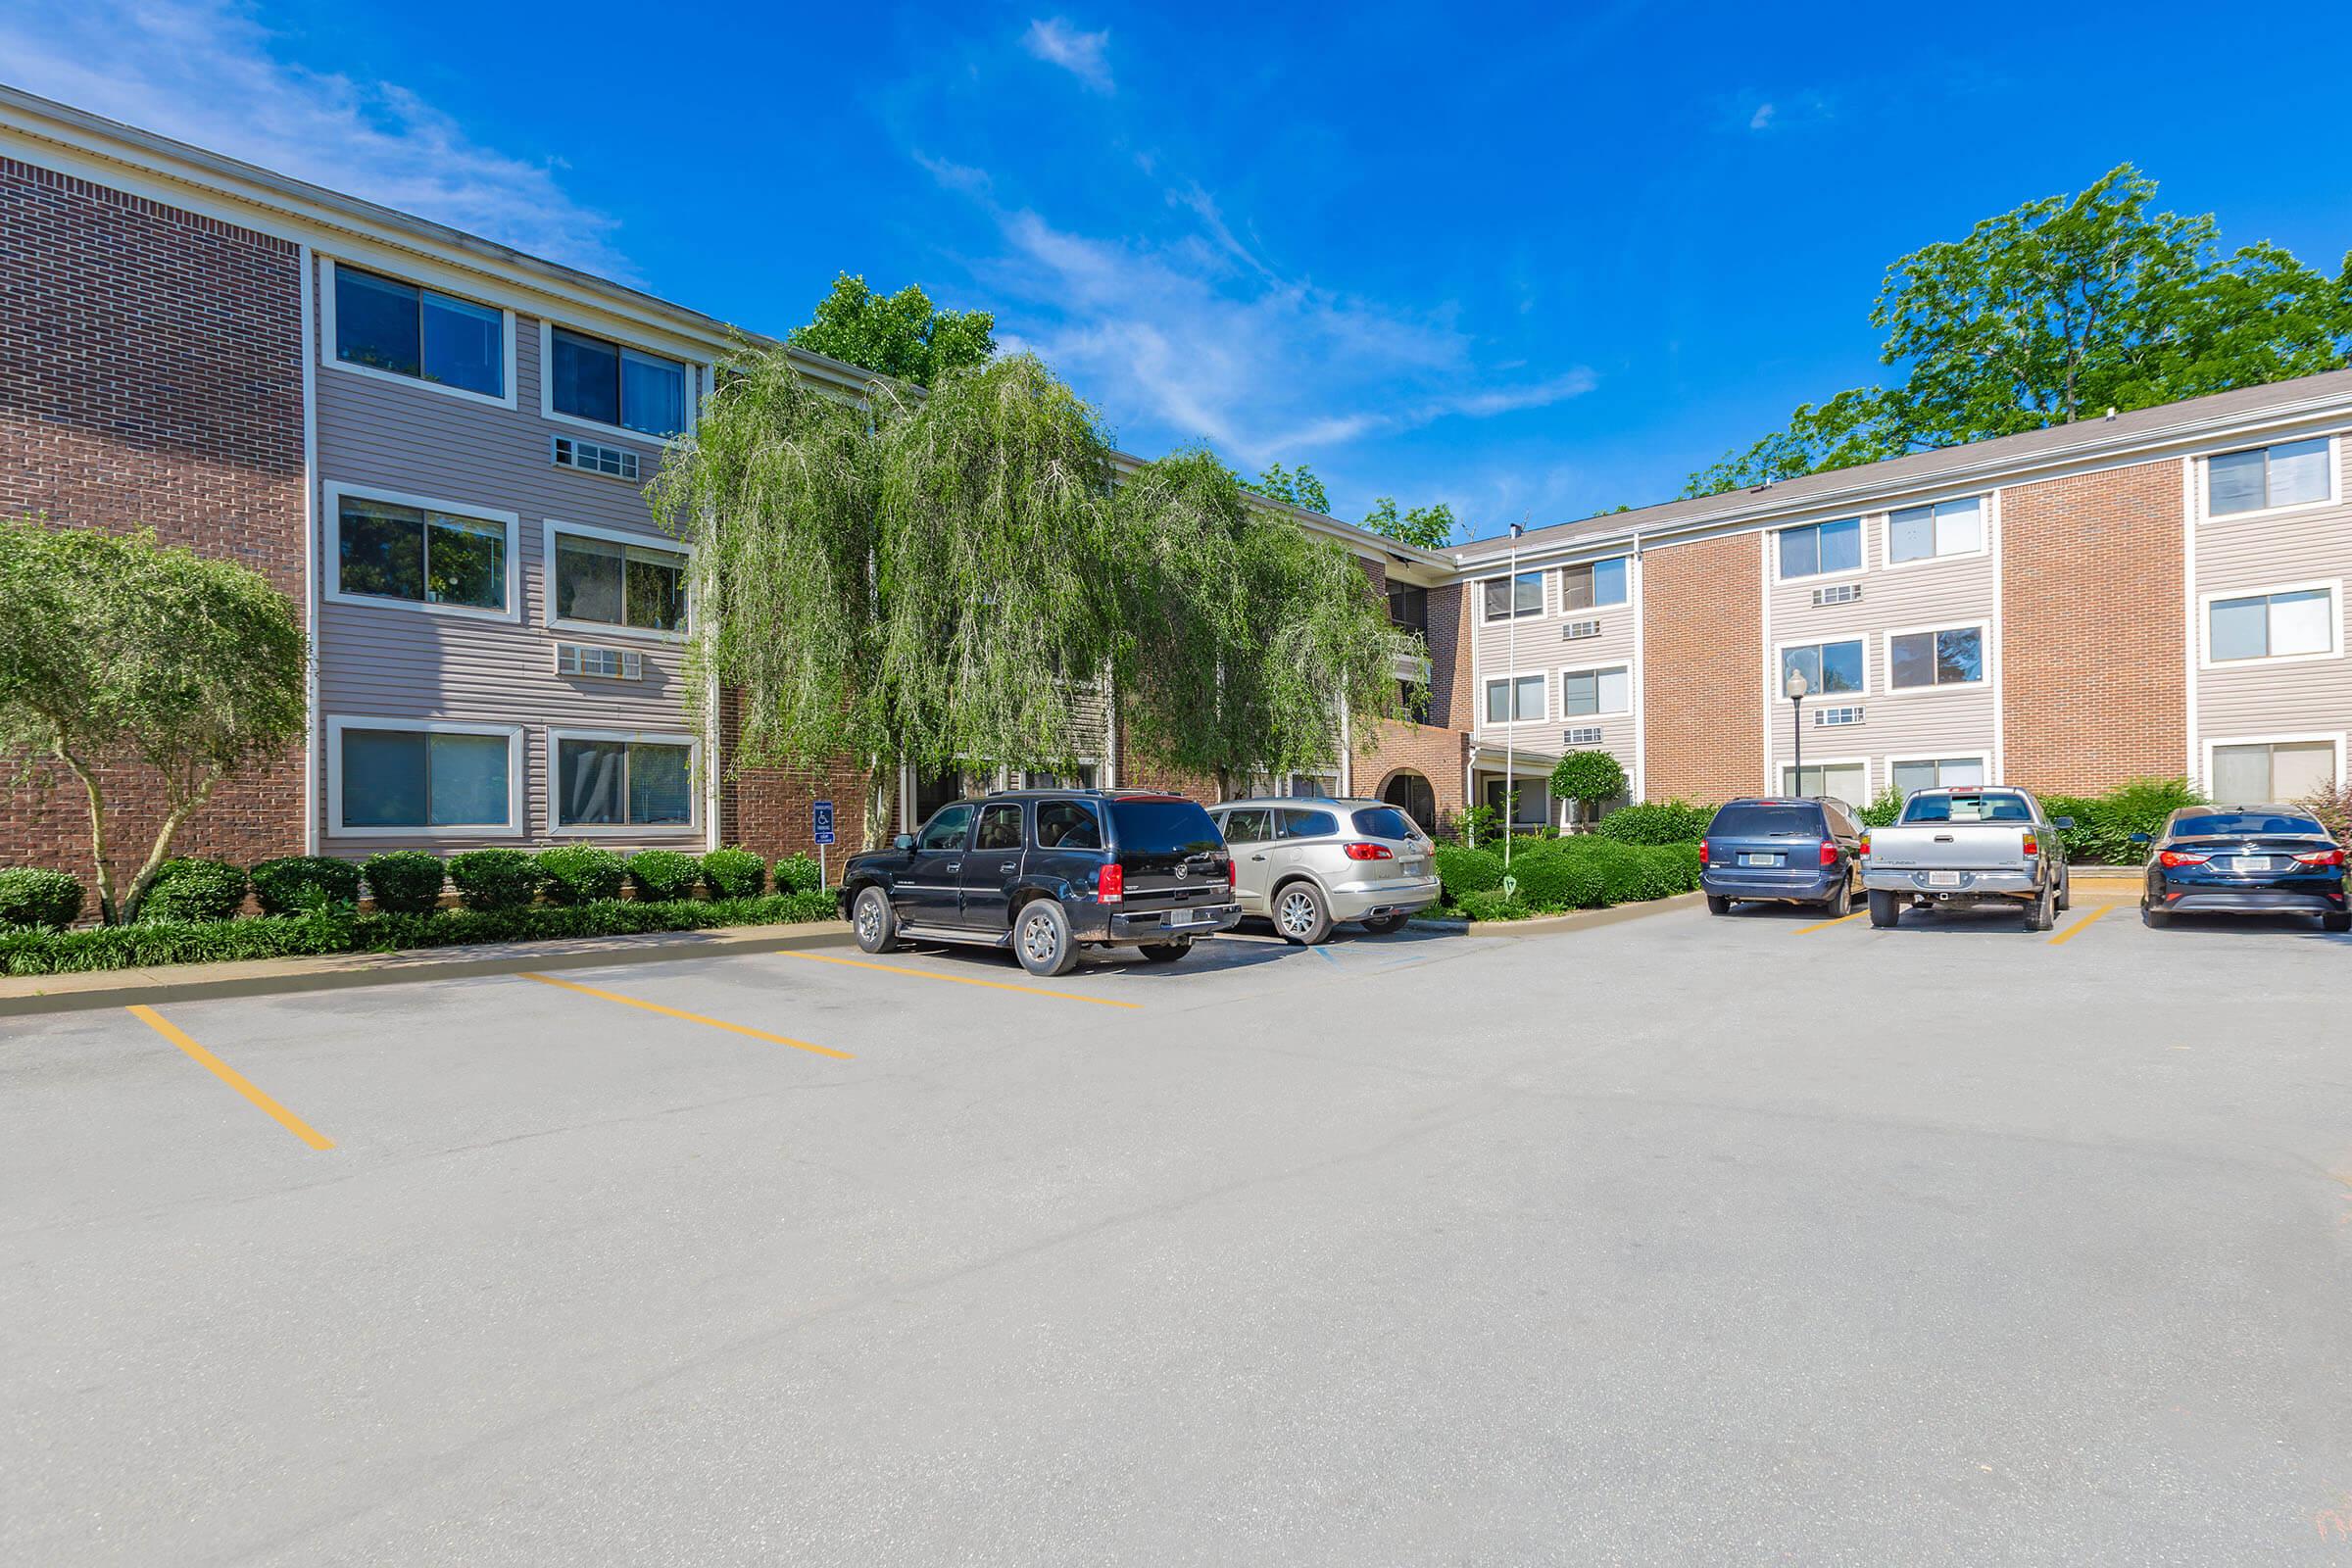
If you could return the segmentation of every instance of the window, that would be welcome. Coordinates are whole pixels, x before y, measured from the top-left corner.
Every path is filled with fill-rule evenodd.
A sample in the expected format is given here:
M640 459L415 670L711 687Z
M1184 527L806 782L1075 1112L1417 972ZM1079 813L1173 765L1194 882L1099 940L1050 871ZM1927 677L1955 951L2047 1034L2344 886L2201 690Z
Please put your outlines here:
M1275 836L1271 810L1264 808L1241 808L1224 813L1220 823L1222 835L1229 843L1261 843L1269 841Z
M2207 461L2208 514L2217 516L2326 501L2330 497L2330 441L2323 438L2215 456Z
M1009 851L1021 848L1021 808L1016 804L997 804L983 807L972 846L977 851Z
M336 263L333 269L334 358L345 364L446 386L503 401L506 395L506 313Z
M1515 577L1494 577L1483 582L1484 619L1490 622L1542 614L1544 601L1542 572L1521 572Z
M1093 808L1079 802L1050 801L1040 804L1037 809L1037 843L1040 848L1056 848L1066 850L1096 850L1102 847L1100 826Z
M1807 682L1808 695L1861 694L1866 690L1863 642L1859 638L1820 644L1783 648L1780 695L1786 697L1790 675L1802 672Z
M1562 717L1628 712L1631 709L1629 674L1626 665L1565 672L1562 678L1563 705Z
M2212 837L2248 835L2308 837L2326 840L2331 837L2326 827L2314 817L2300 814L2214 810L2173 818L2164 833L2168 837Z
M686 557L682 552L550 528L553 578L548 598L554 621L608 625L662 632L683 632L687 623Z
M1114 832L1121 851L1136 856L1169 855L1183 857L1216 852L1224 844L1204 809L1191 801L1127 797L1112 800L1109 808Z
M1486 683L1486 714L1488 723L1500 723L1527 720L1540 720L1545 717L1545 680L1542 673L1510 680L1493 680Z
M330 722L336 822L339 830L365 833L450 828L482 831L512 831L515 826L513 796L514 735L511 730L483 727L419 729L337 720Z
M957 804L942 808L921 830L917 845L920 850L931 852L956 851L962 848L975 808L968 804Z
M2328 740L2257 743L2218 744L2211 747L2211 790L2218 801L2233 804L2255 804L2295 801L2314 794L2333 781L2336 771L2335 742Z
M1896 564L1920 560L1983 553L1984 540L1981 502L1973 498L1892 512L1888 526L1888 561Z
M1890 635L1889 640L1889 685L1894 690L1926 689L1983 682L1983 627L1972 626Z
M1387 591L1390 617L1392 624L1401 629L1426 633L1428 621L1428 590L1424 587L1406 584L1391 584Z
M680 362L650 355L562 327L550 327L546 373L549 407L556 414L620 427L664 439L684 431L686 420L687 367Z
M2208 662L2329 655L2335 650L2336 600L2331 587L2314 587L2209 600Z
M1564 567L1561 572L1562 610L1567 611L1622 605L1628 601L1627 574L1627 558L1620 557Z
M1287 808L1277 812L1282 838L1286 840L1320 838L1336 835L1339 830L1338 818L1330 811Z
M1985 765L1981 757L1946 759L1898 760L1890 762L1890 784L1896 795L1906 797L1918 789L1977 787L1985 783Z
M563 827L610 827L687 826L693 822L692 746L684 742L645 742L614 736L566 736L550 732L557 762L556 821Z
M1409 841L1422 837L1405 813L1393 805L1359 809L1352 814L1351 820L1354 831L1368 837Z
M1547 791L1540 778L1521 776L1510 794L1513 810L1509 819L1514 826L1542 826L1549 820L1550 810ZM1504 809L1506 795L1506 779L1490 777L1485 783L1485 804L1501 815Z
M1783 766L1784 794L1801 797L1828 797L1857 809L1866 803L1866 764L1859 762L1834 762L1818 764L1806 762L1801 769L1794 766Z
M1022 787L1030 789L1090 789L1095 787L1096 769L1093 763L1079 764L1074 772L1062 773L1041 770L1031 770L1022 774Z
M1779 576L1786 579L1860 569L1861 564L1861 524L1857 517L1779 530Z
M508 607L509 523L335 491L335 591L339 596L401 601L504 613Z
M1400 680L1397 684L1399 707L1404 718L1418 724L1427 724L1431 722L1435 694L1428 685Z

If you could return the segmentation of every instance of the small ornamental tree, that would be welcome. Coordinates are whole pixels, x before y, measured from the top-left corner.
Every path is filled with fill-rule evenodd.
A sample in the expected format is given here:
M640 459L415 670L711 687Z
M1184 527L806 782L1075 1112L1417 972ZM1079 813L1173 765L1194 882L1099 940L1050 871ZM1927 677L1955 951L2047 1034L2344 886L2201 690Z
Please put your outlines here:
M101 916L110 925L134 918L182 826L235 773L297 743L305 726L306 640L291 601L248 567L160 544L151 530L119 537L26 518L0 521L0 748L26 775L39 761L54 761L78 781L85 796ZM109 796L134 778L162 802L164 815L126 886L118 885Z
M1574 802L1579 807L1578 821L1590 816L1595 808L1626 793L1628 779L1622 763L1609 752L1588 750L1567 752L1556 761L1548 780L1553 797Z

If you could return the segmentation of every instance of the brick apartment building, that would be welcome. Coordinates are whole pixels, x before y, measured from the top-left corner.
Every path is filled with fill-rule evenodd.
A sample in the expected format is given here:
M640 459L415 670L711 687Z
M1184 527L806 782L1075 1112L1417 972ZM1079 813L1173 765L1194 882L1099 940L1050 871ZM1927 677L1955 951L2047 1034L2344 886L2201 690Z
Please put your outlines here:
M698 734L682 702L681 546L652 525L638 492L698 408L732 331L701 313L442 226L0 88L0 507L95 528L136 527L251 564L300 605L316 650L308 744L227 793L185 830L184 850L235 858L590 839L619 847L743 843L769 855L808 847L810 801L835 799L845 841L860 835L864 778L851 763L792 772L730 766L731 705ZM1432 820L1499 794L1507 771L1541 777L1564 749L1600 747L1624 760L1636 798L1712 800L1770 788L1846 796L1975 778L2090 790L2138 774L2190 773L2225 794L2286 795L2341 772L2352 705L2342 596L2352 558L2343 432L2352 426L2351 371L1557 527L1500 540L1431 553L1304 512L1285 514L1353 551L1396 621L1426 635L1427 719L1358 735L1334 775L1270 786L1384 796ZM77 796L45 777L0 806L0 862L87 867ZM1083 770L1091 782L1182 786L1128 758L1105 691ZM902 779L901 825L986 777ZM855 368L802 354L808 376L854 388ZM1800 710L1780 695L1792 668L1813 688ZM1539 784L1519 794L1524 816L1554 812Z

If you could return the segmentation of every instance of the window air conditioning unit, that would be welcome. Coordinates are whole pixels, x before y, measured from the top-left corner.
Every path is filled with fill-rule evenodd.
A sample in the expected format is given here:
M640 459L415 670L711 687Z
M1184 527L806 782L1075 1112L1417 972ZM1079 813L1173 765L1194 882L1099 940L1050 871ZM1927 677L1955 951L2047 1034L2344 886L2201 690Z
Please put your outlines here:
M556 671L559 675L637 681L643 679L643 655L640 651L588 646L569 643L558 643L556 651Z
M1601 628L1597 619L1585 619L1566 623L1562 629L1563 640L1577 640L1599 636Z
M1563 744L1570 746L1599 745L1602 740L1603 732L1600 726L1571 727L1563 731Z
M1864 709L1857 706L1826 707L1815 709L1813 716L1815 727L1837 727L1859 724L1864 720Z
M634 452L573 437L560 435L552 437L552 461L554 465L635 482L639 477L639 457Z
M1863 597L1859 584L1846 583L1820 587L1812 590L1811 603L1817 607L1840 605L1858 602Z

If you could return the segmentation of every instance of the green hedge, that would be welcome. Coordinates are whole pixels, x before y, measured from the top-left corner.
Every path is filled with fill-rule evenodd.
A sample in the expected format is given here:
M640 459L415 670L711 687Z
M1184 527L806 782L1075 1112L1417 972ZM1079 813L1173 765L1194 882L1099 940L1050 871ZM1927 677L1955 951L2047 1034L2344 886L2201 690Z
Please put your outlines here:
M1460 891L1448 880L1446 904L1470 919L1515 918L1670 897L1696 889L1701 868L1696 841L1655 845L1629 844L1589 834L1515 845L1509 872L1515 883L1515 896L1506 898L1496 887L1474 887L1487 868L1474 862L1457 862ZM1476 854L1491 861L1497 884L1502 874L1499 858L1456 850L1455 855Z
M161 921L220 921L230 919L244 904L248 880L243 868L220 860L177 857L164 861L137 911L139 919Z
M808 856L798 854L781 858L774 863L773 872L774 883L779 892L807 892L818 889L822 880L821 869L816 861Z
M476 943L542 940L819 920L835 915L834 899L825 892L748 899L653 903L609 901L572 906L542 906L490 910L446 910L428 914L359 914L344 907L224 921L163 921L68 931L34 929L0 933L0 973L18 975L57 974L178 963L458 946Z
M249 874L254 894L265 914L291 914L318 907L358 905L362 875L358 864L329 857L293 856L275 858L255 865Z
M1459 904L1465 895L1497 889L1503 874L1499 856L1489 851L1455 846L1439 846L1434 853L1434 862L1442 883L1446 903Z
M1597 835L1626 844L1657 846L1693 842L1703 837L1713 818L1715 808L1677 801L1646 803L1624 807L1602 818L1593 830Z
M692 898L701 875L701 865L697 857L672 850L654 849L638 852L626 860L626 870L634 893L641 902L664 902Z
M478 911L492 911L523 907L533 903L545 876L531 855L514 849L482 849L460 853L448 861L448 874L466 908Z
M380 911L403 913L425 913L437 909L446 880L445 866L437 857L422 851L407 850L380 853L366 859L359 867Z
M713 896L720 898L740 898L757 897L763 891L766 879L766 865L760 856L742 848L729 848L710 852L702 857L702 873Z
M1508 873L1515 881L1517 900L1531 909L1552 911L1596 906L1606 902L1604 880L1593 856L1577 848L1583 840L1557 839L1515 847Z
M64 872L32 867L0 867L0 929L12 926L39 926L60 927L71 924L80 913L86 895L77 880Z
M2072 816L2075 825L2060 834L2071 862L2127 866L2141 863L2147 856L2143 847L2131 843L2128 836L2134 831L2155 835L2171 812L2182 807L2208 804L2208 798L2190 785L2186 777L2133 779L2106 794L2095 797L2039 796L2049 817Z
M1464 894L1457 906L1459 911L1466 919L1483 922L1519 920L1533 917L1538 911L1497 890L1485 890Z
M617 898L626 878L625 862L618 854L601 847L577 844L557 846L538 852L532 860L545 883L541 890L551 903L569 906Z

